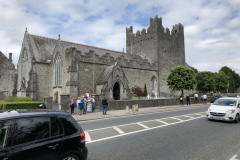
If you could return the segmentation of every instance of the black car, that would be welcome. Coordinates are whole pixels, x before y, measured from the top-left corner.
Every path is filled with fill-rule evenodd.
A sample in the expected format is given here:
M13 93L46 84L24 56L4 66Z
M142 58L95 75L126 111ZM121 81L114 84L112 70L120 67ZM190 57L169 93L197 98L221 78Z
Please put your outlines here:
M12 111L10 112L6 112L0 113L0 160L69 160L67 159L76 160L83 160L87 159L88 150L85 144L85 135L82 129L78 123L74 120L70 114L62 112L44 112L24 113L20 113L16 111Z

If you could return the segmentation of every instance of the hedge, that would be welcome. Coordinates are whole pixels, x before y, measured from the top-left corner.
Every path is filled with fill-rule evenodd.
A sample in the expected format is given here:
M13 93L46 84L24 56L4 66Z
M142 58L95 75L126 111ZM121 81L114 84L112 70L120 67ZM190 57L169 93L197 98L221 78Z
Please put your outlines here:
M0 103L0 111L1 109L3 110L7 110L22 109L38 109L38 108L40 104L44 104L44 102L4 102Z

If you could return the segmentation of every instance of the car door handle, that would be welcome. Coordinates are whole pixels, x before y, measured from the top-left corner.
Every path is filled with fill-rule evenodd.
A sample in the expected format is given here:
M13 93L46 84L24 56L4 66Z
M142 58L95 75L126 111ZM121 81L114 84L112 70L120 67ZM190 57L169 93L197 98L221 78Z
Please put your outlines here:
M54 149L58 146L60 145L58 144L56 144L52 146L47 146L49 147L47 148Z

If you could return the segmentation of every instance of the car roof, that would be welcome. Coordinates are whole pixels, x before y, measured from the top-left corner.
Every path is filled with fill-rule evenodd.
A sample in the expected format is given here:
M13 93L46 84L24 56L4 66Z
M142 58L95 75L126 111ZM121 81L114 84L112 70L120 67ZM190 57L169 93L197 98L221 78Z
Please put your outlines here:
M236 100L240 99L239 97L221 97L218 99L232 99Z
M12 111L7 111L0 113L0 120L5 119L12 119L24 117L29 117L44 116L53 116L66 115L70 115L69 113L63 112L26 112L20 113L22 112L14 110Z

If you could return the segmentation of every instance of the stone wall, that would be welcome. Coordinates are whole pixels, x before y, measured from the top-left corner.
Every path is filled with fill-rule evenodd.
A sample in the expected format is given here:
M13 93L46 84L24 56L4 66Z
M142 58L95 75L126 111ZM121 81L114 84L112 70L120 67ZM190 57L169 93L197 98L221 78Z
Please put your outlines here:
M1 51L0 54L0 92L5 92L4 95L9 96L15 96L16 94L16 80L17 76L15 68L15 66L12 62L12 53L9 53L9 58L7 58Z
M167 98L165 99L158 99L140 100L129 100L113 101L109 101L109 105L108 109L111 110L122 110L126 109L126 106L129 106L131 108L132 105L138 104L139 109L140 108L155 107L165 106L178 105L180 106L178 98ZM190 104L195 104L195 102L194 98L191 97L190 100ZM184 104L186 107L186 100L184 97ZM211 97L208 97L208 102L210 102ZM200 99L198 99L199 102L197 103L201 103Z

